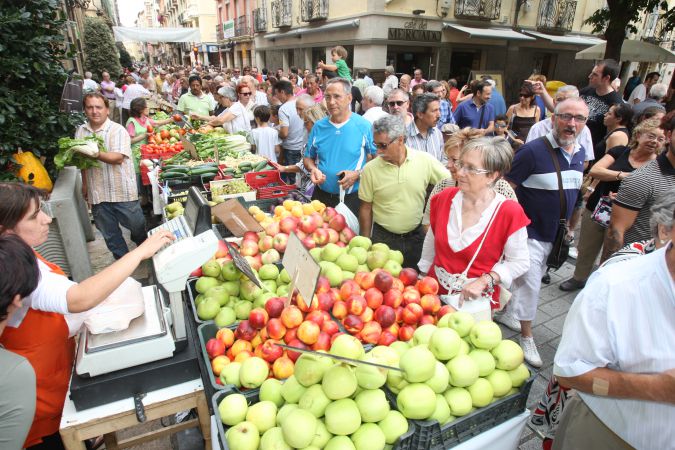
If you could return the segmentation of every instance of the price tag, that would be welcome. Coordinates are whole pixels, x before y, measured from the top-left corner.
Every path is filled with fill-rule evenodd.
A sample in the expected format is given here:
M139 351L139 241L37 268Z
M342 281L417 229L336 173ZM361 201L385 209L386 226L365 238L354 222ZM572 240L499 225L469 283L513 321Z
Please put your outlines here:
M263 289L263 286L252 269L248 262L231 244L226 241L224 241L229 253L232 257L235 265L238 269L259 287Z
M287 245L282 261L282 264L288 273L291 279L291 284L289 290L289 298L287 302L288 304L294 290L296 287L299 292L309 304L313 297L320 272L320 266L317 264L295 233L291 233Z
M184 149L188 150L192 159L195 160L200 160L200 158L196 150L196 148L185 136L181 136L181 141L183 145Z
M211 212L222 222L224 226L232 232L234 236L241 237L248 231L260 232L264 230L260 225L242 205L237 199L230 199L211 208Z

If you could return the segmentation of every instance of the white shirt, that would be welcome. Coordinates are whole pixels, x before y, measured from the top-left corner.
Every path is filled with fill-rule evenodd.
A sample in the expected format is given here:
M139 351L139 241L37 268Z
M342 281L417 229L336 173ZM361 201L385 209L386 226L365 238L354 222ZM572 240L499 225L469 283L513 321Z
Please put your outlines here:
M223 124L223 128L230 133L235 133L239 131L251 131L250 121L248 120L245 107L239 102L235 102L227 109L220 114L221 115L228 113L232 114L236 117L232 120Z
M634 104L634 100L638 100L640 102L645 100L647 94L647 90L645 85L644 84L640 84L632 91L630 96L628 100L628 103L632 105Z
M124 92L124 97L122 105L122 109L129 109L131 101L137 98L142 97L149 96L150 92L144 87L140 83L135 83L127 86L127 88Z
M536 123L530 128L526 141L526 143L530 142L540 137L548 134L552 129L552 123L551 118L547 118ZM585 125L577 139L577 143L583 147L585 151L585 161L591 161L595 159L592 139L590 131Z
M393 74L388 76L383 84L382 88L384 92L385 98L388 96L391 91L392 90L398 88L399 82L398 78L394 75Z
M255 93L255 102L256 106L262 105L269 106L269 102L266 94L260 90L256 90Z
M593 274L570 308L564 326L561 340L554 361L554 374L563 377L577 377L599 367L630 373L659 373L675 367L675 285L666 265L665 247L650 254L601 268ZM615 433L633 447L643 449L673 448L673 425L675 421L675 407L671 404L597 396L579 392L580 396L597 417Z
M367 120L372 124L377 120L389 114L387 112L383 111L382 107L376 106L370 108L364 113L362 117Z
M506 200L502 194L496 193L494 199L481 215L477 223L466 229L462 229L462 206L463 194L460 190L452 200L447 228L449 246L454 252L458 252L468 247L479 238L486 228L498 204ZM500 278L499 284L506 288L510 287L513 280L529 270L529 253L527 245L527 234L526 227L522 227L508 238L504 248L503 258L491 269L498 274ZM418 267L424 273L428 272L434 260L435 254L434 235L431 226L425 237L421 258Z
M30 295L23 299L22 307L13 314L8 321L7 326L11 327L18 328L24 319L29 308L47 312L56 312L64 315L69 313L66 295L67 291L76 283L70 280L65 276L52 272L50 268L42 261L38 259L38 264L40 272L40 279L37 288Z
M259 127L251 130L251 135L256 148L256 153L269 159L274 162L277 162L277 157L274 146L281 145L281 139L279 138L278 131L268 126L266 127Z
M91 79L84 79L83 82L83 90L88 91L98 91L99 89L99 84L95 81Z

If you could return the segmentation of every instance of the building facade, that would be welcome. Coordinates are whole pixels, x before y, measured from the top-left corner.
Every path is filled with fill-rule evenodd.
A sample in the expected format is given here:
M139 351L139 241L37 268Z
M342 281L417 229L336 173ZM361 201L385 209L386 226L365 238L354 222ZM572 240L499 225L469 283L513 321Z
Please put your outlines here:
M215 6L213 0L154 0L158 6L157 11L159 26L174 28L184 27L193 28L198 28L200 32L200 41L192 43L169 43L160 45L162 54L160 61L166 64L172 64L193 65L197 63L204 65L220 65L220 60L216 32L217 19Z
M254 17L253 12L256 6L256 0L216 0L217 15L218 19L217 32L218 42L220 46L220 66L244 68L242 67L254 65Z

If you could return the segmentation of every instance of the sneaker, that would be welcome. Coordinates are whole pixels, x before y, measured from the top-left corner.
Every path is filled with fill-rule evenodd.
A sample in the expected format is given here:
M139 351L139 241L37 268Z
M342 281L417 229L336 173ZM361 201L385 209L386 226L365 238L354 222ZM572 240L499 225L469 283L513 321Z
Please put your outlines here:
M524 352L525 361L535 368L540 368L543 364L539 354L535 343L533 337L526 337L520 336L520 344Z
M578 256L578 251L576 247L570 247L569 250L568 254L569 258L574 259L576 260Z
M521 331L521 327L520 320L515 319L508 311L500 314L495 314L494 321L502 324L508 328L514 331L519 332Z
M559 285L559 289L563 291L569 292L574 291L585 288L585 281L579 281L573 278L570 278Z

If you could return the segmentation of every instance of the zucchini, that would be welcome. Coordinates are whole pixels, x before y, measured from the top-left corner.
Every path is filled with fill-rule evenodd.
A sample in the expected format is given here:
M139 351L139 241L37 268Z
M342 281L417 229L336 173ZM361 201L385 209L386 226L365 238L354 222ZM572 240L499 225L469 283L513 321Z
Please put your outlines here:
M264 161L260 161L254 168L253 171L257 172L262 170L267 166L267 162L266 160L262 160Z
M162 172L160 175L160 179L189 179L189 176L183 173L177 172Z
M166 165L162 167L162 170L167 171L183 172L187 174L189 172L190 168L190 167L183 165L176 165L172 164L170 165Z
M214 174L214 175L218 173L218 168L208 167L206 168L199 168L195 169L193 168L190 172L191 175L199 175Z
M247 169L245 170L250 170L253 166L251 162L247 161L245 161L240 163L239 163L237 168L243 171L246 167Z

